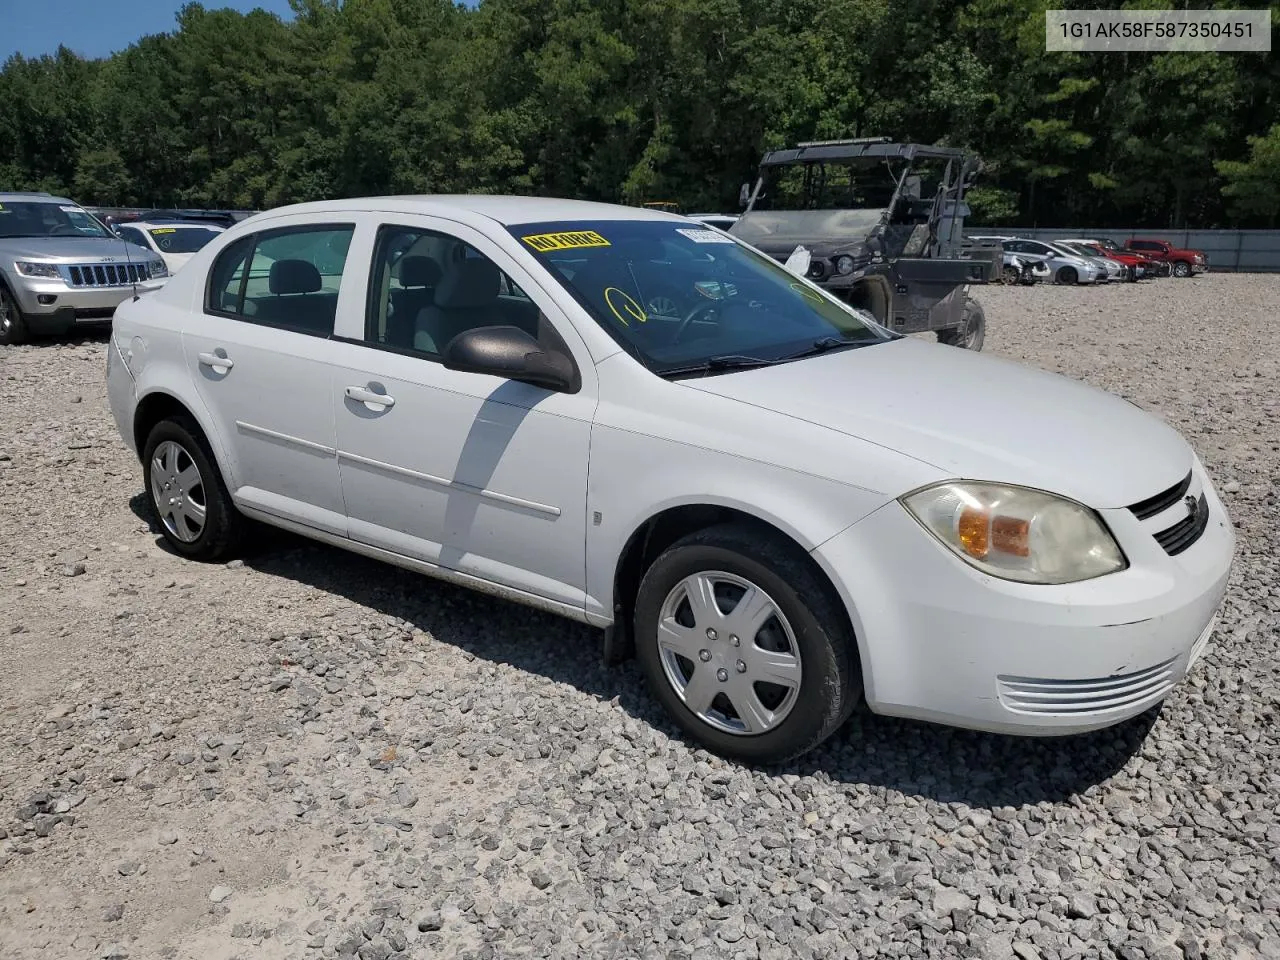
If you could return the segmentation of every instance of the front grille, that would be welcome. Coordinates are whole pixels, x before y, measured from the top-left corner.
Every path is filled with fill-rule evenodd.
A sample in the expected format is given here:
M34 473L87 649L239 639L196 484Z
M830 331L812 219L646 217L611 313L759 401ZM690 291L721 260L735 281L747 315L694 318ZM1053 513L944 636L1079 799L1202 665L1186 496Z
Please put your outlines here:
M1170 527L1155 534L1155 538L1170 556L1176 556L1194 544L1204 532L1208 524L1208 509L1206 497L1202 493L1197 502L1197 509L1182 520Z
M1072 680L1003 676L997 677L1000 699L1009 709L1017 712L1046 715L1075 715L1105 712L1157 699L1167 693L1176 680L1174 669L1176 657L1145 670L1103 678Z
M1127 508L1140 520L1144 520L1154 516L1168 509L1184 497L1190 486L1192 478L1190 471L1179 483L1160 493L1131 505Z
M125 264L87 264L73 265L67 268L71 287L94 287L127 285L148 280L150 276L146 263L127 263Z

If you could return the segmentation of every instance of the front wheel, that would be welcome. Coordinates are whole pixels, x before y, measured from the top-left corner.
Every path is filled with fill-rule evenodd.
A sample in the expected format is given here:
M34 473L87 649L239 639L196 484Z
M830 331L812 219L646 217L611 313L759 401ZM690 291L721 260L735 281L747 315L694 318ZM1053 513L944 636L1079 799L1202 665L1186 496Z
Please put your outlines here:
M1191 272L1191 265L1183 261L1179 261L1174 263L1172 270L1174 277L1183 278L1190 276Z
M1057 279L1059 283L1073 285L1078 282L1078 273L1075 268L1069 267L1062 267L1057 274Z
M635 607L636 654L654 696L687 734L714 753L751 763L779 763L808 752L830 736L847 718L862 693L855 641L831 589L802 551L785 541L744 523L730 523L699 531L676 542L659 556L642 578Z
M0 281L0 345L18 345L27 341L27 333L24 318L15 298L11 295L4 283Z
M964 325L958 328L937 331L937 338L940 343L974 351L981 351L985 340L985 313L979 302L971 298L966 298L964 309Z
M151 431L144 447L144 480L167 542L178 553L194 560L213 561L224 559L234 551L242 539L246 522L233 503L202 432L194 421L184 415L160 421Z

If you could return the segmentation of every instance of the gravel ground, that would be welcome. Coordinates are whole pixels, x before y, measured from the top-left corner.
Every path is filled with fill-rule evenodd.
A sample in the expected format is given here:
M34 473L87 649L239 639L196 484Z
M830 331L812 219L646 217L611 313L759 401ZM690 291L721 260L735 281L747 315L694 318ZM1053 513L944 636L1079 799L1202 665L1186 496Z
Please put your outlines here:
M595 632L286 535L270 536L243 561L209 568L164 551L144 505L140 469L118 440L104 400L102 337L0 351L0 684L0 955L6 958L459 957L795 958L861 956L1280 958L1280 746L1277 661L1280 439L1276 387L1280 364L1280 277L1214 275L1101 289L995 288L981 292L990 322L986 350L1075 376L1128 397L1183 429L1215 477L1240 533L1238 560L1215 643L1162 709L1103 734L1046 740L1008 738L862 715L812 756L781 772L746 771L686 745L650 702L634 666L600 667Z

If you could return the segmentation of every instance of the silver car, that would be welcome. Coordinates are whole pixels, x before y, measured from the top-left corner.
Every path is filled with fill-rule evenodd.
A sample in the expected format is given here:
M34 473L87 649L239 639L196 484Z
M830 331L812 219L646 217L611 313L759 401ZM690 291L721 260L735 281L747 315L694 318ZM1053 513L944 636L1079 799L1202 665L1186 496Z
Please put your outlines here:
M1127 272L1123 264L1105 257L1099 256L1083 245L1069 240L1059 240L1053 242L1053 246L1092 261L1101 266L1106 272L1108 281L1122 281L1127 279Z
M1043 262L1049 270L1054 282L1066 284L1094 284L1108 281L1107 270L1090 258L1085 258L1049 242L1013 237L1000 238L1006 252L1016 253L1024 259Z
M71 200L46 193L0 193L0 345L23 343L30 334L64 334L81 324L109 323L117 305L132 296L161 288L168 277L168 268L159 256L114 236L94 217Z

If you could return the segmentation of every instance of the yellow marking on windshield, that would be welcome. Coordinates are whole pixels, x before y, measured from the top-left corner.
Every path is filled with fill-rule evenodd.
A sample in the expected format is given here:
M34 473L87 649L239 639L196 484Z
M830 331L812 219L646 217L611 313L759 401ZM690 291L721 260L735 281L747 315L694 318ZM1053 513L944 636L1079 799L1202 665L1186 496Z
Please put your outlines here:
M625 326L630 326L628 317L643 323L647 321L648 317L641 305L627 293L616 287L606 287L604 293L605 301L617 319Z
M824 305L824 300L822 296L815 291L796 282L789 283L791 288L801 295L806 300L816 305Z
M594 231L576 231L572 232L552 233L525 236L520 238L537 252L544 253L560 250L611 246L610 242Z
M149 231L154 235L176 233L176 228L156 228Z

